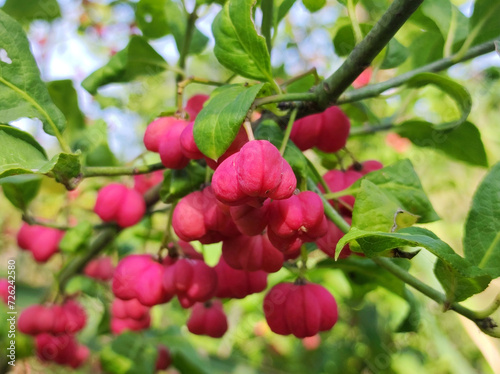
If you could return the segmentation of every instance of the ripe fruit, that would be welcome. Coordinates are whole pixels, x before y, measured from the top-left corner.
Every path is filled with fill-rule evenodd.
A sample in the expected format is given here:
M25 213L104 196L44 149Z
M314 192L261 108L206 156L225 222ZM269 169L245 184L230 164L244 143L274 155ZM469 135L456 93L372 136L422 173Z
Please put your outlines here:
M137 191L120 184L112 183L101 189L98 194L94 209L94 211L104 222L116 221L119 226L124 228L135 225L137 223L141 220L146 210L146 204L141 194Z
M252 198L286 199L292 195L296 187L296 179L289 164L281 155L276 147L266 140L255 140L244 145L239 152L226 159L214 173L212 183L215 195L221 201L230 205L238 205L256 200Z
M151 255L130 255L120 261L113 275L112 290L116 297L124 300L137 299L142 305L151 306L168 302L174 295L166 292L162 287L161 281L165 267L152 259Z
M269 273L273 273L281 269L284 261L284 257L283 253L272 245L266 234L261 235L251 236L242 235L231 239L223 240L222 251L222 256L228 265L236 269L252 271L262 270Z
M235 138L233 142L225 152L223 155L219 157L216 161L207 157L205 157L208 166L214 170L216 170L221 164L224 161L232 155L236 153L249 141L248 136L246 132L243 127L241 127Z
M20 248L30 251L36 261L42 263L47 261L58 251L60 242L65 233L61 230L42 226L32 225L31 226L24 222L17 236L17 241Z
M200 159L204 156L198 148L195 142L193 132L194 122L190 122L183 130L180 136L180 142L181 150L185 157L192 159Z
M345 146L350 130L350 122L348 117L344 114L340 108L333 106L321 113L310 115L295 121L289 138L303 151L315 147L324 152L336 152Z
M148 125L145 132L143 141L147 150L154 152L159 152L160 141L170 128L176 123L184 120L180 120L174 117L160 117L152 122Z
M100 257L89 262L84 269L84 274L92 278L103 281L107 281L113 278L114 268L112 261L110 257Z
M188 242L198 240L204 244L216 243L224 239L239 235L239 232L229 216L217 202L211 186L206 186L203 191L195 191L182 198L176 206L173 214L172 227L179 238Z
M330 257L335 258L336 246L338 242L344 235L344 234L334 223L327 219L327 227L328 225L327 233L323 236L317 239L316 242L318 248ZM339 258L342 259L349 257L352 253L349 248L349 245L345 245L340 254ZM350 225L351 221L351 217L343 217Z
M368 67L356 78L352 84L352 86L356 89L360 88L367 85L370 82L373 70L371 67Z
M155 366L155 370L165 370L171 365L172 361L172 360L169 349L163 345L162 346L161 344L157 346L158 353Z
M256 207L244 204L245 205L231 206L229 210L232 219L239 231L243 234L250 236L257 235L263 232L268 223L268 211L270 200L265 200L262 206Z
M383 168L383 164L378 161L374 160L368 160L361 163L357 162L350 166L347 170L351 171L350 170L358 172L362 174L363 175L365 175L373 171L378 170Z
M9 294L8 290L9 284L8 280L4 278L3 278L1 279L0 280L0 296L2 300L3 300L5 304L8 304L8 298Z
M251 294L263 291L267 286L267 273L263 271L247 271L234 269L226 263L222 255L214 269L217 273L218 283L217 291L215 296L221 298L234 298L241 299Z
M137 299L126 300L116 299L112 302L111 313L111 329L113 333L118 334L126 330L136 331L148 328L150 325L150 308L141 304Z
M193 306L191 315L187 323L188 330L193 334L202 335L207 335L214 338L219 338L223 336L227 330L228 326L227 322L227 318L223 310L221 302L219 300L215 300L204 303L197 303Z
M271 242L275 247L284 252L288 252L294 250L303 242L311 242L322 236L326 233L327 225L321 198L313 192L309 191L304 191L287 199L272 201L269 208L269 216L268 235Z
M144 174L134 175L134 189L141 194L145 194L149 189L159 184L163 179L163 170L158 170L148 174Z
M336 192L341 191L351 186L355 182L364 176L361 173L353 170L348 170L344 172L339 170L332 170L328 172L323 176L326 183L332 192ZM350 209L342 205L338 206L332 202L331 203L333 206L338 208L342 214L348 215L352 214L352 209L354 205L355 200L354 196L350 195L346 195L339 198L342 202L346 204ZM324 192L323 186L318 186L323 192Z
M317 284L301 282L297 284L287 283L281 283L273 287L264 298L264 313L268 324L272 331L281 335L287 335L292 334L297 337L302 338L316 335L320 331L330 330L335 324L338 318L337 304L333 296L323 287Z
M182 307L187 308L191 306L196 302L201 302L206 301L213 297L217 290L217 275L214 269L210 267L200 260L184 259L181 258L171 265L166 266L161 282L166 293L178 295L177 296Z
M205 102L209 99L209 95L198 94L193 96L187 101L185 108L185 111L188 113L190 121L194 122L197 116L202 109Z
M189 163L189 159L182 153L180 138L183 131L187 125L187 122L183 120L179 120L173 124L160 139L158 151L162 162L165 167L173 169L182 169Z

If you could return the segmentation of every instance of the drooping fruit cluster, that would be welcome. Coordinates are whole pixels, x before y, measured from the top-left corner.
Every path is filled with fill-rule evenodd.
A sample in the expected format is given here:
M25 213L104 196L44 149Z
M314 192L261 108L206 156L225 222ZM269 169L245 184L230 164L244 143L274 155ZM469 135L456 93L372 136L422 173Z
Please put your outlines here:
M53 228L36 225L30 225L24 222L17 235L17 242L19 247L24 250L30 251L36 261L42 263L48 261L59 249L59 243L64 235L64 231Z
M110 222L115 221L119 226L123 228L132 226L138 223L142 218L146 210L145 202L141 194L137 191L120 184L112 183L99 190L94 209L95 213L105 222Z
M31 306L23 310L19 317L18 323L18 327L21 332L31 335L36 336L36 351L39 358L43 361L52 361L62 365L66 365L75 368L81 366L88 357L90 352L87 347L79 344L74 335L85 326L87 317L85 312L81 306L73 300L68 300L64 304L60 305L53 304L48 306L38 305Z
M193 334L202 335L206 335L215 338L219 338L224 335L228 328L227 319L222 307L222 303L218 300L201 303L197 303L193 306L190 318L187 323L188 330Z
M89 277L92 278L103 281L107 281L112 279L114 272L114 267L112 263L112 259L109 257L102 256L104 257L97 258L89 262L84 269L84 274Z
M315 147L324 152L336 152L345 147L347 139L349 135L350 127L350 119L344 114L340 108L333 106L323 112L307 116L295 121L290 136L290 138L299 149L303 151Z

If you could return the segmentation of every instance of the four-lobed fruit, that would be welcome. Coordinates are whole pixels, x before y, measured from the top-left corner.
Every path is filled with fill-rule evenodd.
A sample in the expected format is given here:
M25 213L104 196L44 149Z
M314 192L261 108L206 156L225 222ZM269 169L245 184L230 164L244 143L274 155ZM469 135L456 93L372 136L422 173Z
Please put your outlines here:
M345 147L347 139L349 135L350 127L350 122L348 117L344 114L340 108L334 106L327 108L324 112L306 116L294 122L291 132L290 138L299 149L303 151L315 147L322 151L327 153L336 152Z
M54 362L60 365L66 365L75 369L81 366L86 361L90 354L89 350L86 346L78 344L78 343L73 335L62 335L56 336L46 333L38 334L35 341L36 354L41 360L47 362Z
M141 194L145 194L148 190L157 185L163 181L163 170L158 170L148 174L144 174L134 175L134 189Z
M179 258L172 264L166 266L164 272L161 282L165 291L169 294L176 294L182 307L188 308L197 302L202 302L207 301L213 297L217 290L217 275L214 269L210 267L201 260L187 259Z
M337 304L332 294L321 285L302 282L292 283L280 283L273 287L267 294L264 299L263 307L266 320L272 331L281 335L287 335L292 334L298 338L302 338L316 335L318 332L330 330L335 324L338 318Z
M274 273L281 269L284 261L284 256L282 252L272 245L266 234L251 236L243 235L233 238L224 240L222 247L222 256L228 265L236 269L251 271L255 271L262 270L269 273Z
M137 331L149 328L151 323L150 308L141 304L137 299L123 300L116 298L113 302L111 308L111 331L115 334L120 334L126 330Z
M18 246L22 249L30 251L36 261L42 263L48 261L59 249L59 243L64 235L64 231L53 228L36 225L30 225L24 222L17 235L17 240Z
M114 266L110 257L103 256L92 260L86 265L83 272L88 277L103 281L107 281L112 279L114 271Z
M219 298L233 298L240 299L254 293L258 293L264 290L267 286L267 273L263 271L248 271L235 269L227 264L223 257L221 256L218 263L214 268L216 272L218 281L217 291L215 296Z
M236 236L240 234L228 212L222 208L215 197L211 186L207 186L201 191L195 191L182 198L176 206L173 213L172 226L178 237L187 242L197 240L204 244L209 244L219 242L224 239Z
M336 247L338 242L345 234L332 222L328 220L327 223L328 226L326 234L315 241L319 249L332 258L335 258L336 251ZM350 250L349 245L343 246L343 248L339 256L340 260L346 258L350 256L352 252ZM351 217L344 217L344 220L350 224L351 222Z
M247 203L254 203L260 199L270 198L275 200L286 199L294 193L297 181L295 176L289 164L281 155L278 149L267 140L255 140L245 144L240 151L227 158L214 173L212 180L212 185L216 198L227 205L239 205Z
M99 190L94 209L94 212L105 222L110 222L115 221L119 226L123 228L132 226L138 223L144 216L146 209L146 205L142 195L134 189L131 189L121 184L116 183L112 183Z
M168 302L174 295L165 291L161 284L161 280L165 269L163 265L154 260L151 255L129 255L120 261L113 275L112 290L116 297L125 300L136 299L142 304L146 306L152 306Z
M309 191L304 191L285 200L276 200L271 202L269 209L269 215L268 236L272 244L281 251L288 253L295 250L304 242L311 242L324 235L327 230L327 221L324 214L323 204L321 199L316 193Z
M222 304L218 299L203 303L196 303L193 307L187 325L189 331L194 334L199 335L207 335L214 338L219 338L224 335L228 328L227 318L222 308Z

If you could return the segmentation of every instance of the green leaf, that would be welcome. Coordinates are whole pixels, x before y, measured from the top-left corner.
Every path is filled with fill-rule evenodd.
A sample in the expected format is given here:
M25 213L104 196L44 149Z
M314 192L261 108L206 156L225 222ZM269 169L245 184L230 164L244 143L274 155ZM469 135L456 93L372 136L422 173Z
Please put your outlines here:
M107 292L106 288L102 285L96 280L80 274L77 274L70 279L66 284L64 288L65 294L72 295L76 294L83 293L92 297L98 298L102 298L103 293Z
M411 78L407 83L407 88L419 88L431 84L448 94L456 103L461 112L461 117L457 120L436 125L435 128L441 130L450 129L456 127L465 122L472 108L472 100L468 91L458 83L446 77L437 74L429 73L420 73Z
M385 54L384 59L380 67L382 69L391 69L397 67L407 60L409 53L408 49L400 43L394 38L392 38L385 49L386 50Z
M490 275L495 278L500 276L500 193L499 189L500 183L500 163L496 163L491 169L479 186L472 200L472 205L467 218L463 243L465 257L472 263L483 269Z
M18 175L0 179L0 184L6 198L17 208L25 212L30 202L37 196L41 183L41 177L34 175Z
M317 11L323 8L326 4L326 0L302 0L303 3L306 8L312 13Z
M111 344L106 344L101 352L100 357L102 368L105 372L116 374L138 374L153 373L157 355L157 351L156 347L149 343L137 333L123 333L114 339Z
M476 0L474 3L474 10L472 15L469 20L469 26L470 34L474 37L472 45L476 45L500 37L500 22L498 22L500 15L500 2L493 2L489 0Z
M81 167L79 156L80 155L64 153L60 153L55 155L51 160L40 169L40 172L44 174L50 173L54 175L56 181L65 185L68 190L71 190L75 188L75 184L80 177Z
M60 242L59 247L62 252L69 253L74 253L86 248L93 231L92 225L86 221L82 221L75 226L67 230L65 234Z
M276 31L278 25L280 22L286 15L294 4L296 0L276 0L275 3L274 9L275 15L275 25L274 27Z
M455 253L449 245L442 241L433 233L428 230L416 227L406 228L394 233L361 230L355 227L351 227L351 230L338 242L335 253L340 254L341 249L348 243L355 242L360 250L369 257L376 256L385 251L396 248L403 247L423 247L433 254L445 263L452 270L446 272L446 276L441 273L438 279L442 284L444 289L450 291L457 291L459 287L452 287L448 282L452 277L461 279L468 278L471 280L468 284L476 283L478 287L460 287L461 294L448 294L449 301L463 300L471 295L464 292L480 292L482 284L486 286L491 279L485 272L462 257Z
M341 57L349 55L352 51L356 45L356 40L353 28L349 18L348 17L338 18L335 34L333 38L333 42L335 50L335 54ZM363 23L359 25L362 32L363 36L366 36L373 26Z
M400 204L399 208L409 212L420 217L418 223L424 223L436 221L439 217L433 208L431 203L425 193L418 177L414 170L412 163L408 160L403 160L386 167L380 170L374 171L368 174L362 179L355 182L351 188L345 190L345 195L357 193L363 180L367 180L378 186L385 194L388 200L396 201Z
M488 276L480 276L473 278L461 275L456 269L439 259L436 263L434 268L434 272L437 278L443 287L447 296L448 301L454 301L459 302L464 300L475 294L482 292L488 285L492 278Z
M87 166L115 166L119 163L106 142L100 144L88 151L85 158L85 162Z
M129 82L141 76L147 76L156 75L166 70L167 66L166 62L147 42L142 36L133 35L126 47L111 57L108 63L91 74L82 82L82 86L91 94L96 94L98 88L111 83L125 82Z
M55 135L63 131L66 121L63 114L51 100L47 88L41 79L39 70L31 53L29 43L21 25L2 11L0 11L0 39L2 43L0 50L5 50L4 57L0 61L0 122L7 123L22 118L37 118L42 121L44 131L51 135Z
M47 163L47 157L45 151L31 135L19 129L6 125L0 125L0 155L0 178L12 175L38 173L43 166Z
M181 374L208 374L207 368L203 364L198 361L200 360L194 360L190 357L189 352L185 349L180 348L176 348L172 350L172 361L174 366L179 370Z
M162 37L166 35L170 32L167 18L166 5L167 0L140 0L137 5L136 12L136 19L138 27L143 33L144 37L153 39Z
M287 93L297 93L306 92L310 89L316 84L316 80L314 76L315 75L309 74L291 83L286 87Z
M180 170L167 170L164 174L164 178L160 192L160 197L163 202L170 203L177 199L181 198L194 191L199 189L204 182L206 173L205 168L192 160L188 165L188 166Z
M263 81L267 81L274 84L271 67L270 56L267 48L265 39L257 33L252 18L252 10L255 0L231 0L226 2L223 8L216 17L212 25L212 29L215 40L214 52L217 59L222 65L244 77Z
M284 133L276 123L272 120L265 120L260 123L255 132L256 139L267 140L269 141L279 149L283 141ZM284 157L297 175L304 177L307 175L308 167L307 159L301 151L289 140L285 148Z
M395 130L400 136L405 137L412 141L416 146L433 148L440 151L457 160L478 166L487 167L488 163L486 154L479 130L475 125L467 121L453 129L445 130L438 130L432 123L414 120L405 122L395 128Z
M52 100L61 111L67 120L67 127L65 133L70 141L74 140L79 131L85 129L85 123L84 116L79 107L77 93L71 80L67 79L68 80L60 80L48 82L47 87Z
M193 131L195 141L202 153L208 157L216 160L224 153L234 140L253 102L260 91L264 87L263 83L250 86L235 84L220 87L213 91L210 98L196 118Z
M20 22L28 23L34 20L42 20L51 21L61 16L59 5L57 0L6 0L2 8L3 11Z

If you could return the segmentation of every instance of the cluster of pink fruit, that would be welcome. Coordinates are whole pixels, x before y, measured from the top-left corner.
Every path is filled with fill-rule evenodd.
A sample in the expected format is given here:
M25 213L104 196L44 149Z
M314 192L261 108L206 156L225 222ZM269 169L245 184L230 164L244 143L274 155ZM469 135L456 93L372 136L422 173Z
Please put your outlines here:
M31 252L35 260L42 263L48 261L59 249L59 243L64 235L64 231L53 228L36 225L30 225L24 222L17 235L17 243L20 248Z
M52 361L62 365L66 365L76 368L82 365L89 355L89 349L85 346L78 343L74 335L86 325L86 314L82 307L73 300L67 300L64 304L60 305L55 304L47 306L39 305L33 305L23 310L18 321L18 327L21 332L35 336L37 356L43 361Z

